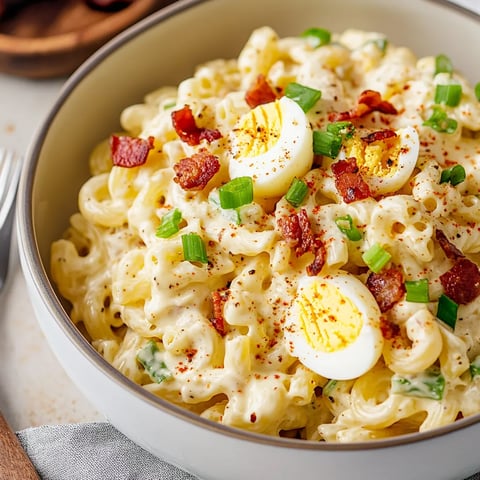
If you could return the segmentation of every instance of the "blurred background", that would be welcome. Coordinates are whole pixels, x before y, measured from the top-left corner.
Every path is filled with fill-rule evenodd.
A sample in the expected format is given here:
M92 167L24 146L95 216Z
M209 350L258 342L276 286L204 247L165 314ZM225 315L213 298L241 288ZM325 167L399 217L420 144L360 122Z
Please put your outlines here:
M172 2L165 0L0 0L0 72L33 78L47 78L69 74L81 63L104 43L129 26L156 10Z

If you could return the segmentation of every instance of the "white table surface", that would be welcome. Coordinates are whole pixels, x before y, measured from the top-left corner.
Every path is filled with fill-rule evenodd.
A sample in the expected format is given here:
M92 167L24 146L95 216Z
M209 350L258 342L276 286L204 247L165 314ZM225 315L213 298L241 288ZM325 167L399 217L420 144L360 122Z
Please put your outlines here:
M25 282L20 267L15 238L12 247L9 279L0 296L0 409L15 430L38 425L83 422L104 419L75 387L51 352L34 316L33 309L27 295ZM20 154L25 152L35 132L51 107L65 79L43 80L30 80L0 74L0 145L16 149ZM457 0L458 4L480 12L480 0Z
M69 379L52 353L37 323L26 289L26 284L22 274L18 256L16 239L14 236L11 255L9 276L6 284L0 295L0 409L12 427L16 430L38 425L82 422L103 419L81 394ZM25 153L34 134L52 105L65 79L45 80L30 80L0 74L0 145L14 149L21 154Z

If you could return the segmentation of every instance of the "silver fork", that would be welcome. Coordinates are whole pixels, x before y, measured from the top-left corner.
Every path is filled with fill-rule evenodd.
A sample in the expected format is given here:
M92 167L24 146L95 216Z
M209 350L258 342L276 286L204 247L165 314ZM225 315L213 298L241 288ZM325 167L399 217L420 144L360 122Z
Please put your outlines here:
M3 288L8 270L10 247L13 227L15 198L22 163L15 153L4 148L0 148L0 290ZM0 478L19 478L33 480L39 480L37 473L15 434L0 411L0 453L2 460L0 464Z
M12 151L8 149L0 147L0 292L5 284L8 271L10 248L13 227L15 198L21 169L21 162L18 156Z

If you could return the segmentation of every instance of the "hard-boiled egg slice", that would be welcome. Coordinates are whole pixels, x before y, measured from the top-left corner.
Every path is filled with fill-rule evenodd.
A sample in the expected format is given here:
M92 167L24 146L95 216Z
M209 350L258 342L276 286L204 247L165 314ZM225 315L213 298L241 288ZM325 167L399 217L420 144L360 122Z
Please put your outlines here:
M367 136L361 137L357 135L345 141L338 158L346 158L355 157L362 177L369 186L374 195L392 193L400 190L409 179L415 167L419 152L419 138L416 129L411 126L397 130L393 136L382 139L380 134L378 140L371 141L372 137Z
M279 100L258 106L242 116L231 133L232 154L229 165L229 173L231 178L243 176L252 176L255 196L266 198L284 195L294 177L301 177L310 170L313 161L312 130L308 120L302 108L293 100L287 97L283 97Z
M351 379L359 377L374 366L381 355L384 341L380 328L380 310L372 294L360 280L346 272L338 271L332 274L312 277L304 276L299 280L297 294L291 305L285 322L284 335L291 353L303 364L315 372L325 377L335 379Z

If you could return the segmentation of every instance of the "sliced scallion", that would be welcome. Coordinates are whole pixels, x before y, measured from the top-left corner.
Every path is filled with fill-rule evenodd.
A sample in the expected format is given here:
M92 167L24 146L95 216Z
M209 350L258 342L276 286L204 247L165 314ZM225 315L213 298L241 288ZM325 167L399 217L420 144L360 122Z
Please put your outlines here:
M346 138L350 138L354 135L355 127L352 122L348 121L340 121L327 124L326 130L331 133L338 136L343 136Z
M385 265L390 261L391 255L382 247L378 243L374 243L362 256L362 258L368 267L375 273L380 272Z
M449 182L453 186L457 185L463 182L466 177L466 173L464 167L458 164L443 170L441 174L440 183L445 183Z
M323 155L333 159L335 159L340 151L342 143L342 137L331 132L327 131L313 130L313 150L315 154Z
M292 182L285 196L286 199L292 206L297 207L301 205L306 196L308 192L308 188L307 184L303 181L295 177Z
M162 383L163 381L171 379L173 376L162 358L162 354L159 349L156 342L153 340L149 340L145 345L138 353L136 358L143 367L153 381L157 383Z
M408 374L404 375L396 374L392 375L392 393L415 397L426 398L437 400L441 400L443 397L445 389L445 379L438 367L433 366L423 372L416 374Z
M448 296L443 293L439 298L438 302L437 313L436 315L440 320L453 329L455 328L456 320L457 320L458 304Z
M475 95L478 101L480 101L480 82L479 82L475 85L474 89Z
M444 104L451 107L455 107L459 105L461 99L462 93L462 88L460 84L448 84L446 85L440 84L436 85L435 94L435 104Z
M321 97L321 91L300 84L295 82L290 82L287 86L285 90L285 95L289 98L293 100L301 107L304 112L308 112L317 102Z
M470 364L469 369L472 378L473 378L480 375L480 355L477 355Z
M458 124L456 120L448 117L445 111L440 107L434 105L432 115L423 124L424 126L428 126L441 133L448 133L450 134L455 132Z
M172 109L172 108L176 106L177 102L176 101L173 101L166 103L163 105L163 109L166 110Z
M339 230L345 235L346 235L349 240L354 241L358 241L363 238L361 233L355 225L354 225L352 217L348 214L337 218L336 217L335 222Z
M194 233L190 233L188 234L182 235L181 239L182 241L184 260L192 262L208 263L208 259L205 245L202 239L198 234Z
M161 222L156 231L156 236L163 238L168 238L170 237L179 231L179 225L182 220L182 212L176 208L171 210L162 217Z
M453 71L453 67L452 63L450 59L447 55L441 54L440 54L435 57L435 70L434 75L437 75L439 73L447 73L451 74Z
M213 190L210 194L208 198L211 203L220 210L222 216L230 222L239 225L242 223L241 208L231 209L223 209L220 205L219 194L218 190Z
M410 302L421 303L427 303L430 301L429 296L429 284L427 278L411 281L405 281L404 283L406 290L406 300Z
M221 208L226 209L234 209L250 203L253 201L253 182L251 177L246 176L235 178L219 188L219 199Z
M242 218L241 213L239 208L235 209L222 209L222 214L226 219L232 223L237 225L241 225L242 223Z
M305 38L308 42L313 48L317 48L323 45L329 44L331 40L331 32L325 29L313 27L306 30L301 34L301 37Z
M386 51L388 44L388 40L385 38L378 38L370 41L370 43L372 43L380 50L383 55L387 52Z
M330 379L325 385L322 390L322 395L326 397L330 396L330 395L337 385L338 381L334 379Z

